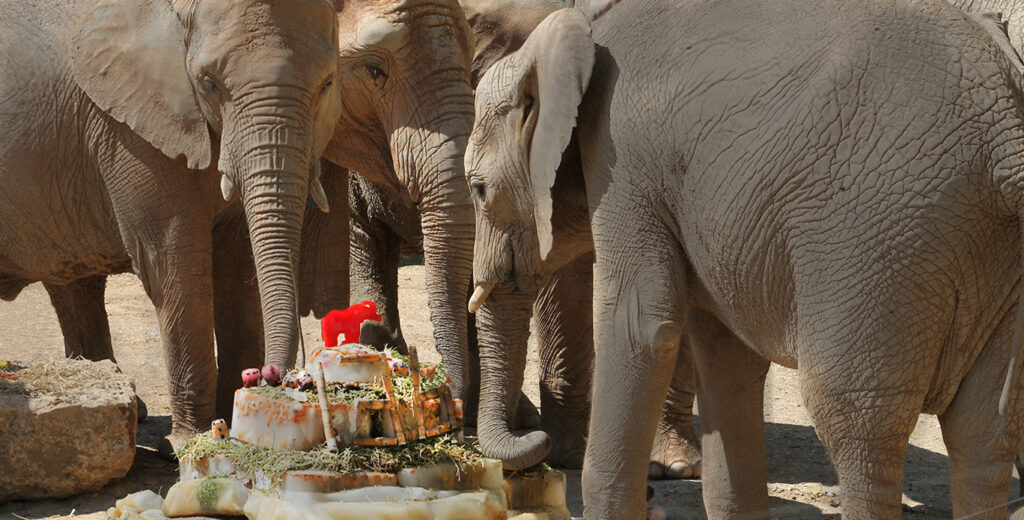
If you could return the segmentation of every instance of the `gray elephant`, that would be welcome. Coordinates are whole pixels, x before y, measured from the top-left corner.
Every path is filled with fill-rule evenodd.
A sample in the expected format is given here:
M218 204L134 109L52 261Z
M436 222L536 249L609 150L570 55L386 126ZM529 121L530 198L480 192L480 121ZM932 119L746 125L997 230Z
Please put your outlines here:
M214 325L218 373L216 399L216 416L227 418L231 416L234 392L239 384L237 375L245 368L262 366L264 359L263 322L255 270L245 217L240 204L234 203L217 215L212 228L214 265L212 274ZM348 306L349 283L347 275L348 255L348 230L345 212L324 213L315 207L307 207L303 221L300 260L297 276L300 314L321 317L332 309ZM57 314L67 356L96 360L108 359L115 362L104 298L106 275L92 275L64 284L42 282ZM337 167L324 161L322 181L328 200L342 205L348 187ZM139 420L145 419L145 404L139 399Z
M537 321L538 341L541 347L541 390L542 428L551 439L550 460L557 465L579 467L582 461L589 414L593 339L592 321L584 318L592 315L592 282L593 244L588 228L579 230L574 241L565 244L566 259L539 291L534 306L533 315ZM659 423L648 475L654 478L700 478L701 466L699 448L693 429L693 408L695 385L689 346L683 344ZM573 6L572 2L553 0L463 0L462 5L476 37L477 46L474 61L474 85L495 62L519 48L537 24L556 9ZM579 176L579 156L571 148L563 157L560 169ZM492 453L503 453L505 460L511 462L510 443L488 445ZM583 7L599 12L608 7L601 2L579 2ZM497 421L480 424L482 429L500 430L501 424ZM517 338L510 344L525 346L523 338ZM509 437L483 435L488 440ZM571 206L582 207L575 201L567 201ZM585 217L576 220L585 224Z
M266 362L286 366L295 361L298 330L294 281L303 211L308 196L325 205L318 160L339 117L337 27L331 4L322 0L287 2L240 0L229 2L108 0L101 2L44 3L17 1L0 4L0 68L0 174L5 186L0 198L0 297L11 299L31 280L60 284L134 268L156 308L167 359L172 410L172 445L208 425L213 416L216 373L213 349L214 292L212 278L220 259L213 252L213 230L229 198L240 194L252 247L265 330Z
M1015 0L950 0L951 3L977 18L982 25L990 29L996 41L1003 44L1007 53L1017 59L1024 55L1024 5ZM1022 446L1017 457L1016 464L1019 475L1024 475L1024 446ZM1024 479L1020 479L1019 491L1024 495Z
M682 335L688 333L693 349L701 398L704 504L711 518L768 517L762 406L769 361L800 369L802 395L839 475L844 518L899 518L904 453L919 413L938 414L950 456L954 517L1003 518L1014 457L1022 437L1020 344L1024 314L1020 299L1024 118L1020 63L1012 60L985 28L948 4L899 0L759 3L725 0L711 3L619 4L590 25L580 11L562 9L545 19L520 50L492 66L477 89L476 118L465 160L478 218L474 269L483 385L508 383L504 371L518 363L505 341L523 334L535 291L566 256L563 250L588 223L595 247L595 382L583 483L586 519L643 518L645 464ZM576 125L583 177L557 176L556 171ZM527 454L544 440L533 434L512 440Z
M551 462L560 467L579 467L582 461L589 410L590 367L592 363L592 331L589 321L578 317L590 315L591 243L579 243L579 259L557 272L537 299L535 314L538 318L542 359L541 404L546 413L540 417L541 427L552 437ZM365 343L405 348L397 308L397 271L400 255L416 252L422 245L419 211L400 191L370 181L362 175L353 174L350 183L351 219L351 276L353 301L375 300L383 318L380 324L364 323L361 338ZM472 74L474 84L493 62L518 48L536 24L548 14L566 5L562 2L528 1L461 1L463 11L473 30L476 42ZM661 434L652 454L652 475L676 478L699 476L700 461L692 426L693 380L687 357L681 357L681 376L673 386L674 399L668 401L660 428ZM478 386L478 362L476 358L474 322L471 318L468 325L470 341L467 416L470 424L475 423L475 400L471 392ZM505 412L502 422L528 427L536 426L537 412L517 388L518 403Z
M473 45L471 32L455 0L401 2L392 0L358 0L341 3L338 15L341 36L338 50L342 112L324 157L332 163L359 172L366 180L382 187L409 207L415 205L422 217L428 300L436 345L448 369L454 396L466 397L469 366L465 306L472 271L473 212L465 180L462 160L472 119L472 92L468 78ZM341 205L347 221L349 205L346 198ZM356 255L354 265L361 266L362 257Z

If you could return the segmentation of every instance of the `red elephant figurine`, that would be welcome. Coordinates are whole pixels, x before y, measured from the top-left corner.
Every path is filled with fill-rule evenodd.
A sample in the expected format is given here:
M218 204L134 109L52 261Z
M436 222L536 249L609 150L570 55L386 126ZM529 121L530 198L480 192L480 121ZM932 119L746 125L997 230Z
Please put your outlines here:
M360 326L365 320L379 321L383 318L377 313L375 301L363 301L344 310L331 310L321 321L322 338L326 347L336 347L339 343L338 336L344 333L344 343L359 343Z

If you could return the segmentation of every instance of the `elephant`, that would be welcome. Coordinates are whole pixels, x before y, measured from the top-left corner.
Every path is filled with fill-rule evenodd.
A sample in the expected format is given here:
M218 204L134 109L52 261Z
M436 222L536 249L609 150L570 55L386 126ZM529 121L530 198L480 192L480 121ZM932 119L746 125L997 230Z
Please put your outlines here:
M1022 438L1021 345L1024 311L1017 288L1022 271L1024 66L1006 53L987 28L947 3L915 0L722 2L620 3L593 20L571 8L548 15L519 50L494 64L479 83L465 165L477 216L474 270L482 387L508 391L508 369L522 362L508 339L524 337L534 296L549 274L569 258L566 247L589 229L594 246L595 363L591 419L582 478L585 518L642 519L647 457L684 333L692 346L701 410L704 503L709 518L768 518L763 411L764 382L770 362L798 369L802 397L839 475L844 518L899 518L904 454L919 413L938 414L950 460L953 517L1003 518L1015 454ZM526 458L546 441L538 431L518 437L500 432ZM575 143L583 175L573 178L558 168L566 148Z
M338 75L331 87L340 105L325 154L317 206L336 210L326 214L306 206L298 268L298 312L323 317L329 310L349 305L348 199L347 171L336 165L361 168L362 178L381 183L410 207L415 201L432 233L427 254L430 302L438 347L448 367L456 397L463 393L467 333L458 326L442 326L453 311L460 315L465 328L465 302L469 291L472 254L473 214L462 167L462 157L472 118L472 94L469 85L469 58L473 40L457 3L413 3L376 0L341 4L330 18L338 21L342 34L337 46ZM245 251L249 243L248 229L240 225L238 208L222 210L214 227L214 254L220 261L214 274L217 348L222 377L217 380L217 414L228 417L240 370L263 363L263 353L253 347L262 343L261 297L251 284L253 268ZM113 358L102 300L102 276L95 287L62 286L56 306L80 305L88 300L89 320L69 318L63 325L67 345L86 343L82 338L99 338L102 350L88 355Z
M327 209L319 161L340 116L337 22L332 4L323 0L235 0L227 2L148 0L73 1L56 4L16 0L0 5L0 68L0 177L5 186L0 201L0 298L12 300L26 284L40 280L52 287L78 285L67 294L57 294L57 307L76 294L101 294L98 276L135 270L157 312L168 369L172 415L171 448L211 423L215 407L214 315L219 312L212 280L227 255L217 254L213 241L230 205L224 200L237 198L251 249L263 323L266 362L285 367L296 359L298 332L295 274L300 252L299 237L307 197ZM90 307L74 322L98 318L96 307Z
M996 40L1004 43L1008 54L1015 54L1018 59L1024 55L1024 6L1013 0L950 0L950 3L975 16L991 16L989 23L995 23L1002 33L995 31ZM1024 446L1022 446L1017 456L1016 467L1019 475L1024 475ZM1019 492L1024 496L1024 479L1020 479Z
M463 156L473 116L469 70L473 46L472 35L456 0L398 2L394 0L356 0L337 3L340 37L338 51L341 114L323 157L335 165L359 173L368 186L376 186L407 208L415 208L422 222L428 303L436 346L447 368L454 398L468 398L470 371L467 322L465 306L471 283L474 216L463 168ZM357 253L352 257L352 274L377 267L365 264L365 257ZM379 326L365 335L368 342L381 337ZM340 203L347 222L350 210L347 198ZM381 305L386 324L396 315ZM353 242L360 236L360 230L353 225ZM363 298L358 282L354 294ZM351 188L358 197L358 185Z
M252 255L244 214L240 204L234 203L219 214L212 229L213 237L214 270L212 274L214 320L218 371L215 416L230 418L238 381L235 376L247 368L262 366L264 360L263 323ZM314 206L306 208L303 222L300 261L297 277L300 315L313 314L319 318L331 310L348 306L348 229L343 212L325 213ZM42 282L56 313L63 337L66 357L80 357L94 361L108 359L116 363L104 301L106 275L92 275L63 285ZM347 186L336 166L324 161L322 165L324 190L330 203L342 204L347 196ZM139 398L139 421L143 420L147 413L144 402Z
M589 320L579 320L578 316L591 315L589 295L592 244L581 242L580 259L554 275L548 289L538 297L535 312L538 318L542 360L541 405L549 412L540 416L540 425L552 439L550 462L559 467L579 467L582 462L589 406L589 369L592 362L592 331ZM397 308L397 272L400 256L422 250L422 239L418 210L399 193L353 172L350 182L351 230L351 258L350 273L353 301L374 300L383 318L381 323L364 323L361 338L364 343L406 349ZM460 4L476 39L471 76L474 85L493 62L518 48L535 25L551 12L570 4L545 0L533 2L465 1ZM660 430L665 433L656 444L652 459L652 475L672 477L699 477L700 459L692 424L693 386L692 371L683 357L679 381L672 386L675 397L666 408ZM520 394L518 405L508 411L505 421L525 427L536 426L536 411L526 397ZM478 388L478 363L476 359L474 322L470 319L469 388ZM475 400L471 397L467 407L467 424L475 424Z
M538 341L541 347L541 409L542 429L551 438L550 459L557 466L576 467L581 466L589 414L590 371L593 361L593 321L579 318L591 315L593 244L588 230L581 230L566 251L574 259L558 269L540 291L534 304L533 315L538 321ZM695 385L688 345L683 345L658 427L650 462L649 476L653 478L699 478L701 470L700 450L693 428L693 408ZM520 47L534 27L553 11L566 7L572 7L574 3L555 0L463 0L462 5L476 37L477 46L474 61L474 86L492 64ZM569 153L563 159L561 169L579 168L579 156ZM581 2L581 8L599 12L607 6L597 1L587 5ZM511 446L491 446L497 454ZM520 338L511 344L525 345ZM493 428L498 424L480 427Z

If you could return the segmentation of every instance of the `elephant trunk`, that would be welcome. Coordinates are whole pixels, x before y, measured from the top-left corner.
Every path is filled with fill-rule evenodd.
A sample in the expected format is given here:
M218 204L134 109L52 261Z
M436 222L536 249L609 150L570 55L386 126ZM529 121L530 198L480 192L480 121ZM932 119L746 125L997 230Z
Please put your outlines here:
M517 291L506 291L496 288L490 298L486 300L477 312L479 327L481 378L481 396L478 426L478 434L482 449L487 456L501 459L506 470L517 470L529 467L542 461L550 451L551 441L547 434L541 431L534 431L520 437L510 432L510 421L514 419L523 382L531 308L536 295Z
M474 212L463 171L462 160L465 138L448 141L441 154L445 158L434 167L446 174L437 179L424 194L420 203L428 301L436 348L441 354L447 370L453 395L459 399L474 400L477 389L469 388L470 370L468 349L466 298L472 275L474 223Z
M300 240L307 197L311 190L310 181L314 159L309 141L310 125L297 115L304 103L296 101L294 110L282 110L280 96L276 102L252 103L266 108L252 108L248 113L248 126L239 130L237 154L230 165L225 165L222 155L222 171L229 183L233 176L240 181L241 195L253 250L265 333L265 362L282 368L294 365L299 333L296 278L299 264ZM231 165L237 175L231 175Z

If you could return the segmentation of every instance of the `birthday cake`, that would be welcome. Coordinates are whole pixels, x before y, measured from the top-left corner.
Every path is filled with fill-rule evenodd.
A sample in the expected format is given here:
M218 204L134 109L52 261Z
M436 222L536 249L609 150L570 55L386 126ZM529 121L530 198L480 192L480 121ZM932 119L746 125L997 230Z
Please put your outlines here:
M360 319L377 317L372 302L365 302L322 321L324 346L314 351L305 367L282 374L272 365L242 371L242 388L236 390L230 428L225 420L215 420L210 431L196 435L178 450L180 478L160 503L160 512L153 512L154 496L128 496L108 512L108 519L117 520L205 515L244 515L251 520L290 520L297 518L332 520L456 520L517 518L567 520L564 474L550 469L504 476L500 460L489 459L462 438L461 401L452 397L443 365L420 364L415 347L410 347L408 358L387 350L380 352L357 343Z
M445 380L443 366L419 366L413 349L411 358L403 359L396 354L373 351L356 343L322 348L314 353L305 369L285 375L281 385L272 379L268 384L239 388L235 393L230 436L241 441L261 446L286 450L308 450L327 442L324 416L328 416L336 444L343 445L372 446L392 446L457 430L461 427L461 403L453 398ZM323 414L311 372L322 370L329 413Z

